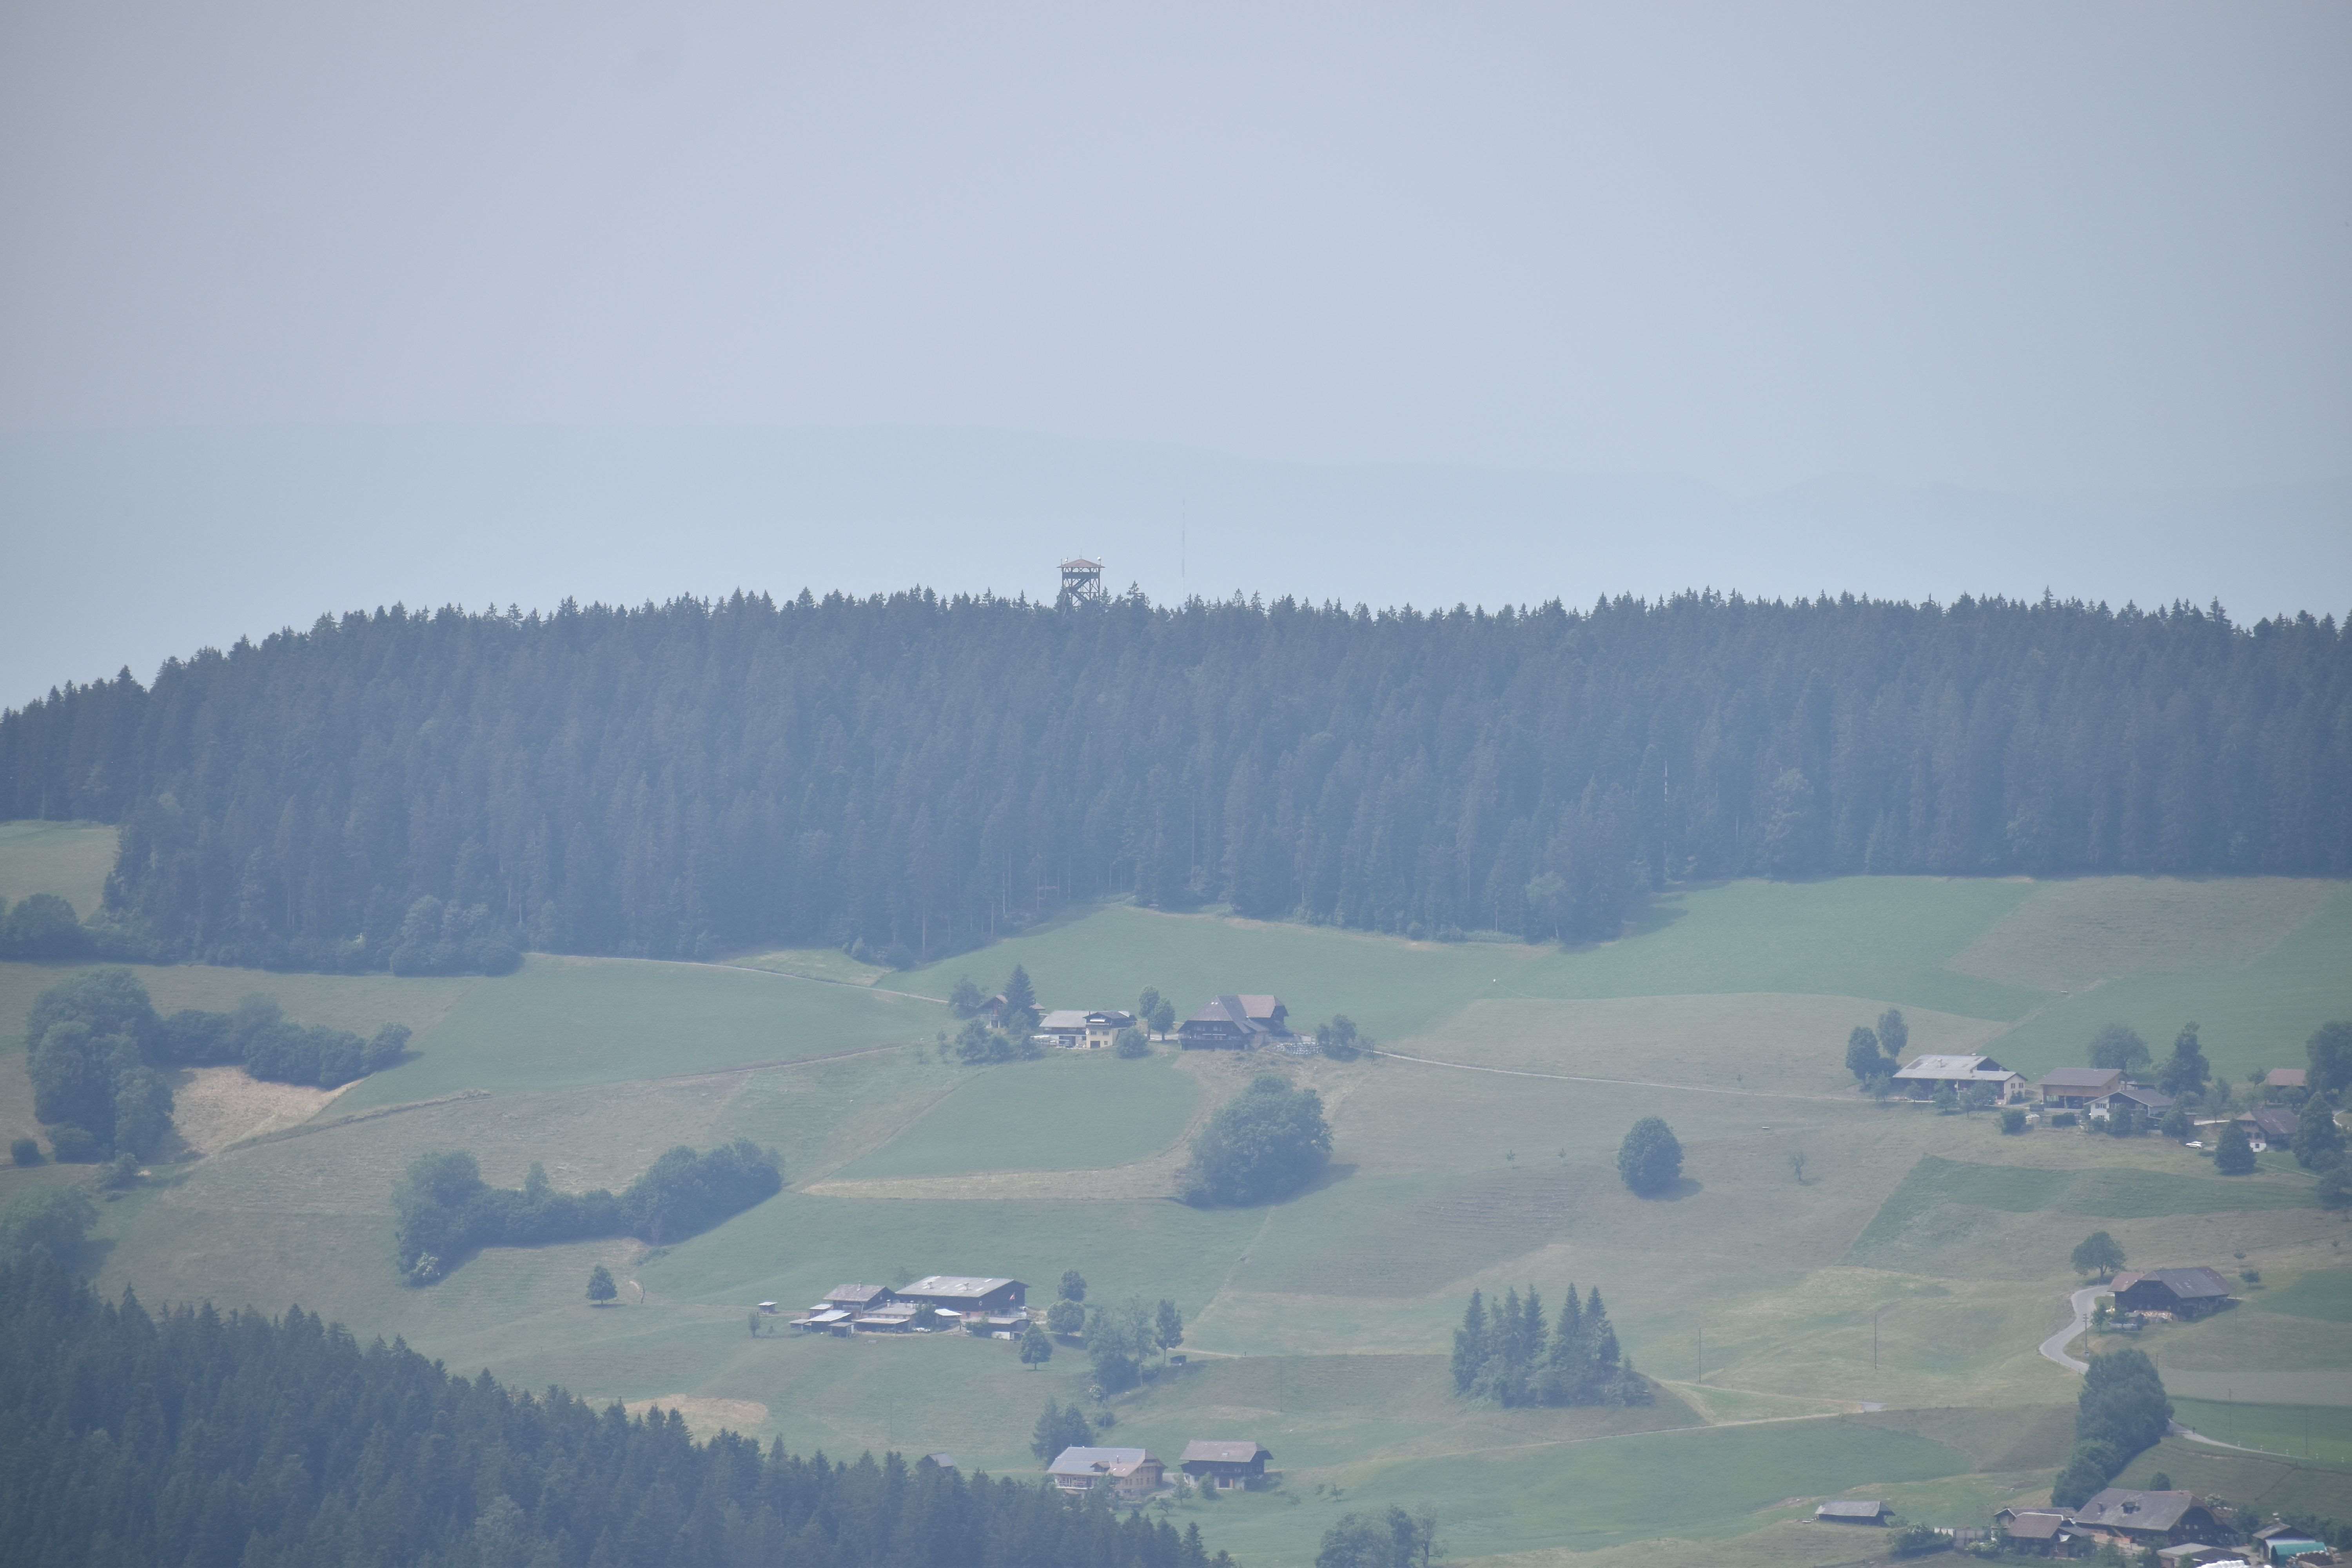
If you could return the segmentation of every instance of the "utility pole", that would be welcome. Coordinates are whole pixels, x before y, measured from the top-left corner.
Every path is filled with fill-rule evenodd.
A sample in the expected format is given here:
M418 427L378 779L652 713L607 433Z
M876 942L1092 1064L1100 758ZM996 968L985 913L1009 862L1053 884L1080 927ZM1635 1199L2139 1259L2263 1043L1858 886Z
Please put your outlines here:
M1704 1325L1703 1311L1699 1314L1697 1334L1697 1382L1703 1384L1705 1373L1704 1364Z
M1885 1309L1883 1304L1879 1309L1874 1310L1873 1319L1872 1368L1874 1373L1878 1368L1879 1337L1879 1315Z

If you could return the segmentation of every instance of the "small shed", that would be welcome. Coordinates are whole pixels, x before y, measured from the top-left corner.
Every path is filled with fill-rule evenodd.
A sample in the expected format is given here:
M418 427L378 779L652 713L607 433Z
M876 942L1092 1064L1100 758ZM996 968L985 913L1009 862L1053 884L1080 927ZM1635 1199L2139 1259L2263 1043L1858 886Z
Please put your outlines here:
M1832 1500L1817 1506L1815 1519L1827 1522L1875 1525L1885 1525L1887 1521L1887 1505L1881 1500Z
M951 1454L942 1451L924 1455L924 1461L930 1463L943 1470L955 1470L957 1467L956 1462Z
M1180 1468L1197 1484L1213 1486L1220 1489L1247 1487L1262 1480L1272 1453L1252 1440L1196 1440L1189 1442L1180 1460Z

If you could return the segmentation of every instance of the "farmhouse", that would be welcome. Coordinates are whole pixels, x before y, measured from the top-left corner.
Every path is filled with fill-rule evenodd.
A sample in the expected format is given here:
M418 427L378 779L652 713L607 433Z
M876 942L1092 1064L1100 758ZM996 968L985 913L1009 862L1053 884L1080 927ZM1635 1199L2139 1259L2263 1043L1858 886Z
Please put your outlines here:
M2093 1100L2106 1097L2124 1086L2125 1077L2121 1068L2068 1068L2053 1069L2035 1086L2042 1104L2050 1109L2084 1110Z
M1187 1049L1244 1049L1288 1039L1291 1034L1286 1025L1287 1007L1275 995L1222 995L1184 1021L1178 1030L1180 1046Z
M2066 1513L2054 1510L2025 1510L2003 1509L1995 1515L1996 1526L2012 1546L2044 1555L2066 1549L2072 1539L2074 1522Z
M2105 1095L2092 1100L2086 1109L2087 1116L2093 1120L2108 1120L2117 1108L2127 1105L2135 1107L2143 1120L2161 1116L2174 1107L2175 1098L2146 1086L2126 1083Z
M2168 1313L2183 1320L2204 1317L2228 1304L2230 1292L2223 1278L2212 1268L2200 1267L2119 1273L2113 1281L2115 1304L2119 1310Z
M1180 1460L1180 1468L1197 1484L1213 1485L1221 1489L1247 1486L1263 1479L1271 1453L1254 1441L1197 1440L1189 1442Z
M2211 1512L2186 1490L2148 1491L2110 1488L2098 1493L2072 1513L2074 1523L2083 1531L2113 1539L2118 1543L2144 1547L2179 1544L2200 1537L2210 1538L2220 1533L2221 1527Z
M2271 1148L2285 1149L2290 1146L2298 1121L2296 1113L2281 1106L2262 1106L2237 1119L2237 1124L2245 1133L2252 1147L2257 1152Z
M1833 1500L1821 1504L1816 1510L1816 1520L1831 1522L1884 1525L1887 1518L1887 1505L1881 1500Z
M2307 1089L2307 1069L2303 1068L2275 1068L2269 1070L2264 1078L2263 1087L2269 1090L2279 1091L2302 1090Z
M1162 1483L1162 1464L1142 1448L1074 1447L1064 1449L1048 1468L1047 1474L1059 1491L1082 1494L1103 1487L1120 1500L1141 1500L1160 1489Z
M924 1310L920 1303L902 1300L890 1301L864 1313L857 1314L853 1320L853 1330L857 1332L907 1332L913 1329L917 1319Z
M1965 1093L1981 1084L1990 1086L1999 1100L2005 1103L2025 1087L2021 1075L2010 1071L1990 1058L1968 1055L1922 1055L1893 1075L1893 1082L1916 1099L1929 1099L1940 1089L1949 1085L1956 1093Z
M1118 1010L1056 1010L1044 1016L1037 1036L1064 1049L1104 1049L1112 1047L1119 1031L1135 1025L1133 1014Z
M898 1300L921 1304L960 1315L1009 1313L1025 1307L1025 1283L1009 1279L932 1275L918 1280L894 1292Z

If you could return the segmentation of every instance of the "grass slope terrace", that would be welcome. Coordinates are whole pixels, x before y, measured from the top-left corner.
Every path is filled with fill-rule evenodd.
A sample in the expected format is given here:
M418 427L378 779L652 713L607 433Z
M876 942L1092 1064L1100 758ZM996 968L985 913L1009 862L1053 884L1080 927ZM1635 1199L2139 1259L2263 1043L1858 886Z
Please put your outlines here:
M1251 1568L1302 1566L1342 1512L1431 1503L1457 1557L1584 1567L1688 1540L1690 1557L1792 1568L1836 1555L1809 1522L1812 1499L1883 1493L1911 1516L1979 1523L2005 1500L2043 1499L2069 1437L2076 1384L2034 1348L2063 1320L2068 1250L2091 1228L2109 1229L2135 1264L2252 1262L2264 1279L2244 1306L2151 1351L2222 1375L2299 1373L2336 1323L2345 1222L2308 1205L2309 1177L2286 1167L2222 1182L2196 1152L2157 1140L1999 1132L1994 1118L1871 1106L1842 1067L1846 1029L1903 1005L1916 1050L1982 1049L2030 1073L2074 1059L2111 998L2164 987L2153 1015L2117 1014L2156 1040L2196 1016L2217 1069L2293 1063L2317 1021L2352 1015L2352 943L2336 884L1868 880L1699 888L1665 902L1644 931L1582 951L1426 942L1112 905L925 971L792 977L807 954L754 955L751 967L534 957L503 979L268 976L297 1016L413 1021L410 1058L346 1092L310 1130L169 1167L103 1209L100 1284L146 1299L302 1306L517 1384L687 1408L802 1451L949 1450L965 1468L1034 1475L1028 1429L1047 1399L1087 1401L1087 1358L1068 1347L1033 1371L1003 1345L940 1335L862 1342L750 1335L750 1302L809 1302L840 1281L962 1271L1049 1283L1076 1267L1104 1300L1175 1300L1192 1366L1115 1400L1109 1440L1171 1458L1192 1437L1254 1438L1276 1452L1279 1488L1176 1510ZM618 1237L486 1251L429 1290L401 1290L391 1247L393 1182L420 1152L467 1148L492 1185L520 1188L537 1161L559 1189L622 1188L668 1147L741 1138L778 1150L791 1186L700 1235L659 1249ZM1346 1011L1408 1061L1066 1056L974 1070L930 1048L959 973L992 984L1019 961L1048 1005L1129 1005L1148 984L1179 1003L1233 990L1277 992L1302 1019ZM1444 1355L1468 1291L1534 1281L1548 1300L1599 1283L1626 1350L1662 1391L1646 1410L1500 1409L1454 1396ZM1190 1130L1267 1064L1322 1095L1334 1133L1331 1170L1299 1197L1263 1209L1192 1210L1169 1198ZM1612 1163L1627 1127L1657 1114L1685 1146L1687 1189L1654 1202L1626 1193ZM2206 1451L2282 1495L2352 1504L2326 1458ZM158 1005L230 1005L249 982L215 970L144 968ZM0 964L1 1032L52 973ZM2091 1024L2018 1052L2053 1012L2081 1005ZM618 1307L592 1309L581 1286L598 1262L622 1283ZM21 1056L0 1047L0 1118L18 1105L5 1076ZM0 1194L58 1173L0 1169Z

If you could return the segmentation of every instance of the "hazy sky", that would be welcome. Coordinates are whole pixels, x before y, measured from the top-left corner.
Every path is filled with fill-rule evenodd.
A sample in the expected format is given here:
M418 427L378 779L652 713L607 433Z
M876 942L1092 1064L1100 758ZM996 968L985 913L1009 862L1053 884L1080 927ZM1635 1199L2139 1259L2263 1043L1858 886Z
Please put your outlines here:
M2336 520L2352 464L2352 5L174 5L14 0L0 17L0 433L378 426L988 428L1316 463L1414 462L1631 477L1750 498L1812 481L2160 497L2330 483ZM48 454L40 486L0 488L0 529L81 530L100 502ZM125 529L161 590L181 574L168 484ZM365 582L262 563L294 606L373 601ZM1698 555L1616 586L1724 580L1747 560ZM2031 592L2050 575L2029 550L1987 560L1990 584ZM585 525L572 546L583 583L622 558ZM87 667L5 670L0 701ZM211 638L267 628L242 600L220 606ZM1822 584L1912 594L1968 584L1895 577ZM1507 574L1469 597L1548 597ZM725 588L724 559L698 559L679 577ZM2342 574L2313 585L2313 609L2352 597ZM454 561L438 596L481 599Z
M1740 487L1829 473L2013 488L2211 484L2336 477L2352 460L2352 5L108 5L16 0L0 14L0 424L10 427L420 420L972 425L1180 441L1266 457L1443 460L1678 473Z

